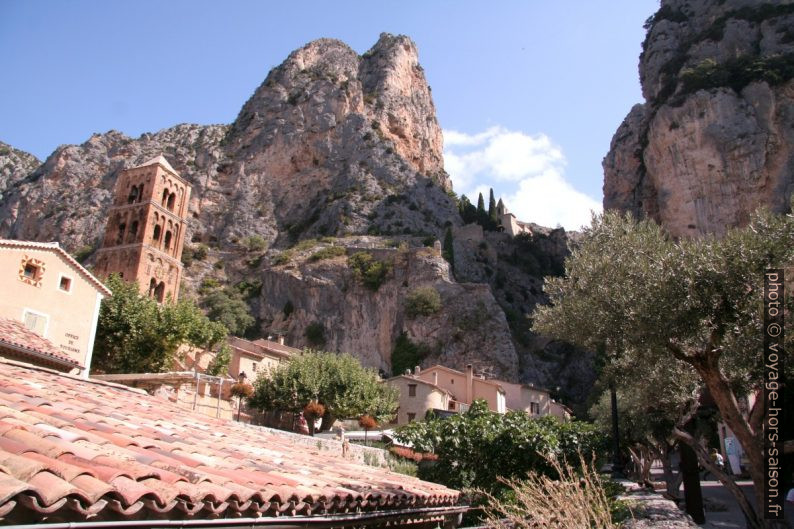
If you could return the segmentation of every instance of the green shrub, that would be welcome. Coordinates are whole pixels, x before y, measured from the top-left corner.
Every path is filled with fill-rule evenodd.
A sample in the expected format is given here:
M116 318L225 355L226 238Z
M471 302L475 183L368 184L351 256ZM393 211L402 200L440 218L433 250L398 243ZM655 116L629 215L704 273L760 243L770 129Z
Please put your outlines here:
M393 267L392 262L376 260L370 253L364 252L356 252L348 258L348 264L353 271L354 276L364 284L368 288L373 291L377 291L386 279Z
M412 369L416 366L421 365L422 361L431 353L431 349L426 345L413 343L403 331L398 337L391 355L392 376L396 376L402 374L408 369Z
M405 299L405 309L406 315L410 318L414 318L418 316L428 316L437 313L442 307L442 302L441 297L437 290L431 286L419 287L409 292Z
M267 246L267 243L265 239L259 235L253 235L243 237L240 241L240 245L248 252L260 252L266 250Z
M194 259L194 251L192 247L185 245L182 250L181 261L184 267L190 267Z
M310 256L309 261L314 262L323 260L330 259L341 256L346 254L346 249L341 246L330 246L321 249L316 252Z
M207 312L207 316L213 321L220 322L232 334L240 336L244 334L255 323L255 319L250 313L250 308L244 300L240 291L229 287L222 289L215 289L202 296L200 304Z
M273 258L272 263L273 265L278 266L283 265L289 263L292 259L294 252L292 249L288 249L281 252Z
M198 245L195 249L193 253L193 259L199 261L203 260L207 257L209 249L207 245L202 243Z
M92 255L94 251L94 247L90 245L86 245L81 247L75 251L74 256L75 260L82 264Z
M325 332L324 326L319 322L313 322L307 326L304 333L306 338L310 345L317 347L321 347L326 343Z
M312 248L320 242L316 238L312 238L310 239L306 239L297 243L292 249L296 251L304 251Z
M530 471L556 479L559 474L547 458L554 457L575 465L580 461L579 453L589 460L591 454L602 455L606 447L606 440L594 425L577 421L564 423L551 416L533 418L522 411L511 411L505 414L489 411L487 403L477 399L467 412L444 419L432 418L411 423L396 429L397 440L411 443L415 451L435 453L439 458L434 464L419 467L419 477L460 490L475 487L493 494L501 494L507 487L499 479L524 479Z

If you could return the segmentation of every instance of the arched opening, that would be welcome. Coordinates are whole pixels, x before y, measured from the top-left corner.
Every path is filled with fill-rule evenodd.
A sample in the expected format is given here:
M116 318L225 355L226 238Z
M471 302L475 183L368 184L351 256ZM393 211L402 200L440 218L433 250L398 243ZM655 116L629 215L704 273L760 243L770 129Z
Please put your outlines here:
M139 194L140 192L138 186L132 186L132 187L128 196L127 202L128 204L132 204L133 203L139 199Z
M171 245L172 234L171 231L167 231L165 232L164 241L164 250L169 252Z
M169 196L168 190L166 188L163 192L161 201L161 205L164 207L166 207Z
M155 297L155 292L157 287L157 283L155 279L151 277L148 290L148 297L153 298Z
M159 225L155 225L153 232L152 239L153 242L158 242L160 241L161 231L161 226Z
M136 220L131 223L127 239L127 241L131 243L135 242L136 237L139 226L139 222Z
M156 287L154 291L156 300L161 303L164 301L165 297L165 284L164 282L160 282Z
M126 223L122 223L118 225L118 230L116 244L118 245L123 244L126 227Z
M145 184L141 183L139 186L137 201L137 202L141 202L143 199L144 194Z
M167 203L167 207L171 212L172 210L173 212L175 203L176 195L175 193L171 193L168 197Z

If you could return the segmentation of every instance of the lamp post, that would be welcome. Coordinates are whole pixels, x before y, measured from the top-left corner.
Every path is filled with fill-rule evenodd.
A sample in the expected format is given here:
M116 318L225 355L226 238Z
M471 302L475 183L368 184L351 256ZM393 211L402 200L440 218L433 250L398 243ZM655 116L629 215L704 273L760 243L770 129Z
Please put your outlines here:
M620 450L618 414L616 389L614 382L610 382L609 389L610 387L611 414L613 443L612 466L612 478L620 478L624 477L623 466Z

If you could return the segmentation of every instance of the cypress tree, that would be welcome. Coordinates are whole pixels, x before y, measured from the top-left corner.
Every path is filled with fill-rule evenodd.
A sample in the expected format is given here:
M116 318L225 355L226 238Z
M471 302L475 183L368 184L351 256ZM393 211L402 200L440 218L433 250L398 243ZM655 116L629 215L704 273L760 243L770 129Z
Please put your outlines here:
M484 205L484 199L482 193L479 193L477 207L477 221L483 228L487 228L488 219L488 215L486 211Z
M447 228L444 239L443 245L442 256L447 260L450 265L450 269L454 274L454 256L453 237L452 233L451 228Z
M495 229L498 223L497 220L497 207L492 187L490 190L488 216L491 223L491 229Z

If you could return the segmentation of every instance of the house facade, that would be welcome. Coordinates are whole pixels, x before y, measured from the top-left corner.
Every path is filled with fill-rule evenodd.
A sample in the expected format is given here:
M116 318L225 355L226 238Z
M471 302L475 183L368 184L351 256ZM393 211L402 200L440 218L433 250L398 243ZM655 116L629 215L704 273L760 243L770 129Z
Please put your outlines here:
M49 342L74 364L71 368L66 364L59 368L64 371L76 371L87 377L90 366L100 307L103 298L113 293L55 242L48 243L8 240L0 240L0 292L0 317L20 322L28 329ZM28 355L28 361L36 363L36 355Z
M507 408L511 410L523 411L532 416L542 416L549 415L552 401L548 391L530 384L520 384L498 381L505 391Z
M507 407L505 390L498 381L488 380L474 375L473 366L468 364L464 373L441 365L436 365L422 370L417 368L414 373L414 377L439 387L449 392L453 400L468 407L474 400L481 399L488 403L489 409L498 413L506 413ZM460 411L460 405L453 411Z
M452 399L450 392L436 385L414 376L400 375L386 380L385 383L398 389L399 393L399 406L393 425L403 425L418 420L424 419L428 411L457 411L458 403Z
M236 337L229 337L228 343L232 350L231 358L228 369L229 376L235 379L239 379L244 374L249 381L255 380L259 374L269 372L284 362L288 362L291 357L301 352L301 350L284 345L283 338L279 338L279 341L274 341L262 339L251 341Z

